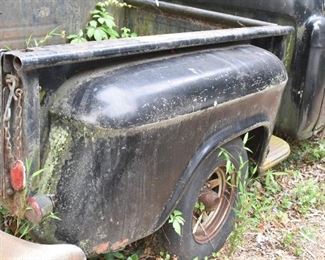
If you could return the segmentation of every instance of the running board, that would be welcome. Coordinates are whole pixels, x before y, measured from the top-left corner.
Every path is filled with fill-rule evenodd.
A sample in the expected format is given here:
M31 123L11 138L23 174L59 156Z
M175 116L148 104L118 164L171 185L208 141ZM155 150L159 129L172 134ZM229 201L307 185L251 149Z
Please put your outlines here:
M278 164L289 156L290 152L290 147L288 143L282 139L276 136L272 135L272 136L269 143L269 151L266 158L265 159L263 164L259 167L260 172L264 172L268 170L274 166Z

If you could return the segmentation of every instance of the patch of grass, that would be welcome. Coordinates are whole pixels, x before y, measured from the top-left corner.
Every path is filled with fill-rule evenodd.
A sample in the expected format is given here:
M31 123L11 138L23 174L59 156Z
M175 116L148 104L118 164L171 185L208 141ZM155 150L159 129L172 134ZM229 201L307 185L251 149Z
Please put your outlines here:
M31 240L30 233L30 232L34 227L34 225L28 221L24 219L22 219L12 215L8 210L3 207L0 207L0 212L1 230L7 233L18 237L27 240Z
M245 234L249 233L264 236L272 236L267 239L273 239L275 244L279 242L288 253L296 256L300 256L305 252L304 245L313 235L307 225L303 227L294 222L301 223L306 219L306 224L309 215L320 210L324 210L325 200L325 186L324 177L325 149L324 140L316 140L303 141L292 146L292 154L287 161L284 162L272 171L269 171L263 176L250 182L247 191L240 191L240 197L239 201L241 208L237 213L237 218L235 228L229 239L228 244L222 253L221 260L227 255L230 256L234 253L245 243L246 244ZM282 234L282 237L277 234L268 234L271 232Z
M229 249L228 254L231 255L238 247L242 245L243 241L243 239L242 239L244 235L250 227L255 226L257 221L253 218L250 217L254 214L254 208L252 205L257 202L256 201L256 196L251 192L240 193L240 200L239 202L241 209L236 212L237 214L237 219L235 223L234 230L230 236L228 240L229 242Z
M282 240L282 244L286 250L290 251L293 255L297 256L301 256L303 252L303 249L301 245L300 246L299 238L300 238L298 234L294 232L288 232L286 233L285 233Z
M316 180L312 179L307 179L309 180L305 180L298 182L294 189L292 190L291 195L292 203L297 211L302 214L305 215L309 213L311 209L317 208L318 207L325 203L325 196L321 189Z
M285 250L289 251L289 252L298 257L303 255L304 249L304 243L307 241L313 241L315 238L315 230L314 230L310 228L302 227L303 228L298 228L292 231L286 232L284 232L282 238L281 243Z
M237 217L234 229L228 240L228 246L227 255L231 256L244 242L243 236L250 230L257 231L263 223L270 219L276 217L272 214L272 210L274 207L274 201L266 194L268 194L262 186L259 179L253 179L248 182L247 189L240 189L239 194L238 204L239 208L236 212ZM269 189L273 191L274 187L273 186Z
M315 138L299 142L295 141L291 144L290 143L291 149L291 154L288 159L276 167L276 169L286 170L293 169L297 170L297 165L308 164L313 164L319 162L325 163L325 139L319 139Z

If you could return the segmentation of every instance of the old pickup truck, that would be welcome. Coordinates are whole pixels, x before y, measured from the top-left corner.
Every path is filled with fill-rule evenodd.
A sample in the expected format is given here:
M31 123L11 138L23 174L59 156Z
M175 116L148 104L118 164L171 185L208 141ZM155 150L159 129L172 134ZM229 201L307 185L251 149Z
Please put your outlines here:
M238 0L160 2L145 0L127 0L132 9L111 9L117 21L137 32L138 37L77 44L57 44L34 48L24 48L24 41L30 34L39 35L58 25L71 33L85 26L90 10L96 5L96 1L35 1L24 4L23 0L13 2L0 0L0 44L12 46L18 50L2 50L0 67L1 103L3 114L1 118L1 134L0 179L1 205L20 218L26 218L37 225L33 230L34 239L43 243L65 243L77 245L89 256L119 250L131 243L158 231L168 250L183 259L202 258L221 248L233 228L239 186L244 186L248 174L249 162L255 164L261 173L289 155L289 146L281 139L272 135L276 124L276 131L304 139L324 129L325 37L324 3L320 1L289 0L285 1L245 1L245 6ZM167 221L174 208L182 213L185 222L179 236ZM195 206L198 201L205 206L205 216L198 214ZM47 218L52 211L57 218Z

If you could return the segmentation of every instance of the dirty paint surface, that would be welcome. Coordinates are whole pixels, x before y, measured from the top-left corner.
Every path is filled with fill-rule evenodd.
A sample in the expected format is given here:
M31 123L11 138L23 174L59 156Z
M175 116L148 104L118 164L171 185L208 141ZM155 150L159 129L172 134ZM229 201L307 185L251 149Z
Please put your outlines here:
M198 149L208 137L231 125L233 130L228 131L228 138L238 130L236 124L245 119L248 124L247 128L258 123L268 124L274 119L286 79L285 69L278 59L262 50L254 47L242 46L226 49L218 49L183 55L173 55L159 59L150 59L113 68L109 68L82 74L72 78L59 88L50 111L51 126L44 164L47 171L39 177L39 191L55 194L55 211L63 221L47 221L40 227L38 236L46 242L63 241L80 245L89 255L122 247L126 244L151 234L163 223L162 215L165 208L170 208L168 201L172 198L178 200L174 195L176 189L183 190L191 175L182 176L183 172ZM265 66L252 65L254 54L258 65L267 62L269 71L265 71ZM136 76L138 81L129 82L126 76L131 74ZM201 67L209 68L205 73L197 74ZM256 84L242 83L246 79L252 79ZM227 52L232 52L234 59L232 64ZM162 84L164 77L170 84ZM166 69L179 70L177 74ZM105 94L106 99L101 97L101 92ZM115 241L126 241L119 244ZM249 64L246 55L250 57ZM131 110L127 106L133 106Z
M78 48L72 45L53 46L36 49L30 52L16 51L5 53L4 72L16 71L22 77L30 99L26 100L29 109L25 114L33 118L33 125L26 116L28 144L29 154L40 155L40 167L46 170L33 182L33 192L51 195L55 204L54 211L62 221L48 219L35 229L35 236L44 242L52 243L65 242L79 245L89 255L122 248L127 244L151 234L162 225L190 182L194 168L206 154L224 141L228 141L256 127L265 128L264 133L272 132L273 124L287 77L283 64L271 53L248 44L224 47L216 46L225 43L251 42L264 37L274 37L278 43L293 28L267 24L254 20L220 14L208 14L210 22L200 21L196 17L181 19L178 27L173 22L177 18L174 12L165 16L148 15L148 19L162 32L169 27L170 32L181 32L192 29L185 21L196 22L192 30L211 29L212 23L217 26L215 30L143 37L96 43L83 44ZM144 33L154 33L154 25L143 28ZM40 84L43 91L41 107L38 97ZM258 151L263 155L266 147L261 145ZM266 134L261 142L265 144L268 137ZM214 146L207 142L214 137ZM199 11L201 19L207 13ZM129 22L137 23L141 17Z

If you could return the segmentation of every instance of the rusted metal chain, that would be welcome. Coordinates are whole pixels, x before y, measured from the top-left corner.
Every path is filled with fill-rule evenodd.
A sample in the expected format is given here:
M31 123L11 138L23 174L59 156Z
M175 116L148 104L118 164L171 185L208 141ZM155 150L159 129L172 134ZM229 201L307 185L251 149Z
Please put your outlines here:
M19 86L19 81L18 77L14 75L8 74L5 79L6 85L3 90L4 104L5 108L3 116L3 123L4 145L4 157L5 167L2 186L2 196L10 195L9 196L13 194L13 190L10 184L10 179L9 175L11 167L12 167L16 160L21 159L22 153L22 108L23 90ZM14 124L14 129L11 125L12 121L12 108L15 107ZM11 132L14 132L14 145L15 151L13 151L13 146Z

